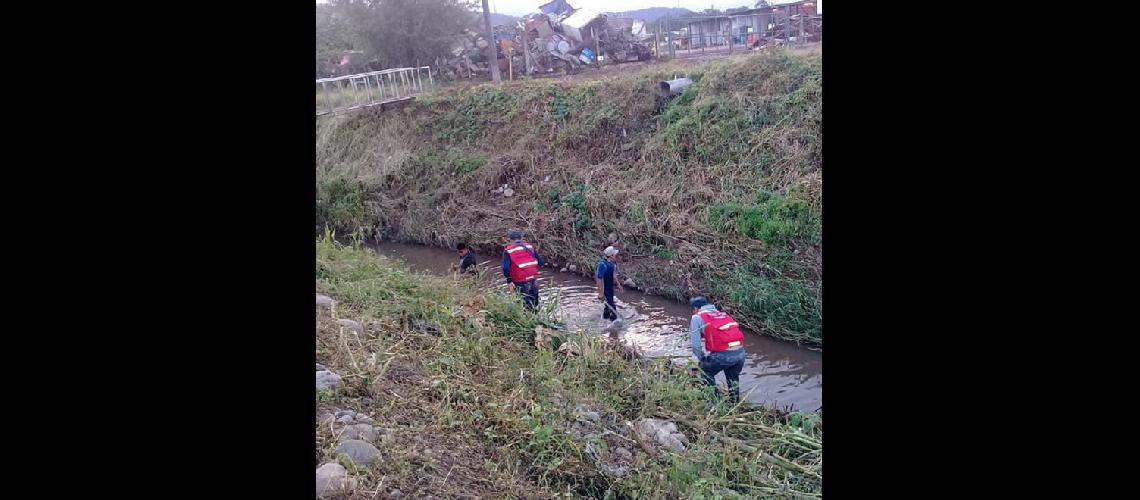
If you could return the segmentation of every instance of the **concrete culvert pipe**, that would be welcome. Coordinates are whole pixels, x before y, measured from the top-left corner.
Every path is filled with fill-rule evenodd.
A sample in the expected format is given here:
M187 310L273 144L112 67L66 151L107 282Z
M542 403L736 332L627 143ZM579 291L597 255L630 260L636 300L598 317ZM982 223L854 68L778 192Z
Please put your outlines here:
M668 96L679 94L687 87L693 83L691 79L687 78L680 78L672 80L663 81L659 84L661 92Z

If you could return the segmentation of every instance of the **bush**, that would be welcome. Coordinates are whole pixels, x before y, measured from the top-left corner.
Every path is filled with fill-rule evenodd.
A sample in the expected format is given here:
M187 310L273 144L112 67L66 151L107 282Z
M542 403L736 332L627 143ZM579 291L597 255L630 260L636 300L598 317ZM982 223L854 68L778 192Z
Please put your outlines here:
M316 215L317 230L328 227L342 234L350 233L364 225L365 211L364 200L365 196L362 184L357 181L344 178L333 178L320 181L317 186Z
M769 332L779 337L800 341L808 341L822 345L822 297L820 285L781 277L769 277L762 273L740 270L723 281L718 293L732 302L741 315L764 325Z
M760 192L753 203L727 202L713 206L709 211L709 224L721 231L732 232L759 240L771 245L788 243L795 239L803 239L817 244L821 241L822 230L819 218L813 215L806 202L795 197L787 198L774 193Z

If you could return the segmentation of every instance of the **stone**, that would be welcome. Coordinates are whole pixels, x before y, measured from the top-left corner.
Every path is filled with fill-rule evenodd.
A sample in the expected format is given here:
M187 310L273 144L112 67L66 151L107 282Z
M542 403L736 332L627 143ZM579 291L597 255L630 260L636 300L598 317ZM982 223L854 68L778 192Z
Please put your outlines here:
M316 363L316 371L321 371L326 370L326 367L323 365L319 363Z
M575 264L571 264L567 266L567 269L571 272L575 272L577 271L577 267Z
M568 271L568 268L566 267L562 267L559 271L564 273Z
M336 422L342 424L346 424L344 425L351 424L353 421L353 417L350 415L343 415L339 417L337 417Z
M353 417L356 422L368 424L372 424L375 422L371 417L358 413Z
M633 278L627 278L627 279L623 281L623 286L628 287L635 287L635 282L631 279Z
M352 329L358 336L364 334L364 328L360 323L350 319L338 319L336 324Z
M612 243L616 243L618 239L617 234L612 232L608 234L608 240Z
M402 498L403 497L403 493L400 489L394 488L389 493L388 497L393 500Z
M577 343L578 342L563 342L559 347L556 352L563 355L570 356L578 356L581 354L581 350Z
M514 190L510 188L508 188L503 191L503 196L506 197L512 197L514 194Z
M358 423L344 427L340 438L346 440L353 439L357 439L370 442L374 442L377 436L377 433L371 425Z
M355 488L355 481L348 477L346 469L339 464L330 462L324 464L316 469L316 496L319 498L325 498L340 493L348 491Z
M321 425L330 425L334 423L336 418L333 414L325 412L318 416L318 423Z
M440 331L437 326L426 321L420 320L413 320L413 328L420 332L435 335L439 335Z
M628 462L632 462L634 457L631 451L626 448L622 447L618 447L613 450L612 454L615 460L625 461Z
M636 431L643 440L650 440L654 441L663 447L675 452L680 452L685 450L687 439L685 435L677 430L675 423L665 420L650 418L645 418L638 420L635 426Z
M320 294L316 294L316 305L326 307L331 309L337 302L330 297Z
M341 377L333 372L326 370L316 371L316 389L319 390L333 388L340 384L341 380Z
M601 417L599 412L593 411L583 405L579 405L575 410L575 416L580 419L588 420L594 422L598 422Z
M344 454L356 464L364 466L369 466L380 457L380 451L370 443L360 440L353 439L342 442L335 450L337 454Z

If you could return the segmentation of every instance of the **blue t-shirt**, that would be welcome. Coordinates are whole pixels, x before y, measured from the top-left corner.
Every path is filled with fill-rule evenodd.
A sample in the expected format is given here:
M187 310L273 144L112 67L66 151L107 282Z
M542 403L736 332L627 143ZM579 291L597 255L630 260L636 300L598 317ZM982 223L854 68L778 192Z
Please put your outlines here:
M604 292L605 295L609 296L613 296L614 280L614 273L616 266L616 264L604 258L599 263L597 267L596 278L602 279Z

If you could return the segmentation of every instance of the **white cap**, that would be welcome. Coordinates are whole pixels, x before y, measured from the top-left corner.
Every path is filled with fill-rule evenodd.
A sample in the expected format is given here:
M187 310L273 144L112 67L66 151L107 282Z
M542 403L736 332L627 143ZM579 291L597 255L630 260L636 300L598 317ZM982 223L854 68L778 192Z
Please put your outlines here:
M603 254L606 256L614 256L618 254L618 250L612 246L608 246L604 251Z

